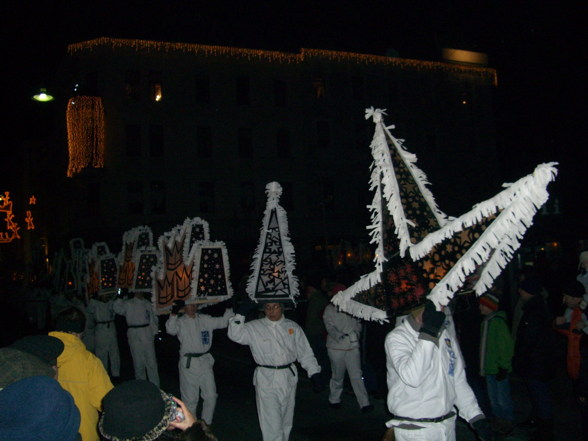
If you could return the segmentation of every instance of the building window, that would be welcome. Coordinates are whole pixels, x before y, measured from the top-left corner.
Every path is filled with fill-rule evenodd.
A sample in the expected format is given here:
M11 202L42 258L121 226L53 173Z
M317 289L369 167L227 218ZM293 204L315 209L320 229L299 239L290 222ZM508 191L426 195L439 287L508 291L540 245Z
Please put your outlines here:
M150 157L163 157L164 153L164 134L162 125L149 125L149 139Z
M277 156L280 158L289 158L291 153L290 138L290 134L289 130L285 129L278 129L276 136Z
M166 194L165 183L162 181L152 181L150 185L150 198L151 214L161 214L165 213L166 209Z
M281 182L282 190L282 194L280 198L280 204L286 212L291 212L295 209L294 205L293 184L290 182Z
M316 75L313 80L313 86L315 94L316 99L321 99L325 97L326 93L326 86L324 78L324 76L320 75Z
M252 129L247 128L240 128L238 131L238 158L252 158L253 156Z
M139 100L140 98L140 73L137 71L127 71L125 74L125 96L130 99Z
M205 213L211 213L215 211L215 188L213 182L200 182L198 191L199 195L199 204L200 212Z
M196 128L196 133L197 155L200 158L208 158L212 157L212 132L210 127L201 126Z
M388 81L388 101L392 103L398 103L399 99L399 84L398 80L394 74L393 76L389 76Z
M317 128L317 146L322 149L326 149L330 147L330 130L329 123L325 121L318 121L316 126Z
M140 125L136 124L127 124L126 127L126 152L127 156L132 157L136 157L141 156L141 129Z
M87 215L90 217L100 217L100 207L101 203L100 198L100 187L99 183L93 183L88 183L87 188Z
M351 78L352 94L352 96L354 100L360 100L364 98L364 81L362 77L358 76L355 76Z
M240 186L240 190L241 208L243 213L253 213L255 210L255 199L254 182L241 182Z
M91 72L85 75L85 82L83 86L79 91L79 94L83 95L92 96L99 96L101 95L99 91L98 84L98 76L96 72Z
M250 82L248 77L240 77L236 79L236 101L238 105L250 105Z
M322 203L328 214L334 207L335 194L333 178L324 176L320 178L321 195L322 197Z
M149 74L150 100L157 102L159 102L163 99L162 90L162 76L161 72L157 71L151 71Z
M195 99L196 103L203 104L210 104L210 81L208 75L204 75L198 74L195 78Z
M144 208L143 189L142 182L138 181L131 181L127 183L127 205L129 214L144 214Z
M278 107L285 107L287 103L287 87L285 82L281 80L274 80L274 105Z

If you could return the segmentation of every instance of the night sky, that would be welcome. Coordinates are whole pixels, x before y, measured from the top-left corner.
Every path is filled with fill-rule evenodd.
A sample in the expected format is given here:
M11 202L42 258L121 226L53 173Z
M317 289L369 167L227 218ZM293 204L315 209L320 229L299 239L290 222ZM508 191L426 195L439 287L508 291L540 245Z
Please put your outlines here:
M584 5L548 0L540 2L518 1L320 1L221 2L179 1L80 1L28 2L20 0L2 2L0 9L2 20L2 71L5 107L2 120L2 178L10 161L7 151L22 142L23 129L29 122L30 96L32 91L53 81L53 73L68 44L102 36L199 43L298 52L301 47L379 54L393 48L403 58L439 60L442 46L488 52L489 66L497 69L499 81L495 102L498 146L502 161L496 184L497 190L504 180L514 180L530 172L540 162L559 161L561 165L557 185L566 205L570 216L586 215L588 189L585 181L587 160L585 140L586 110L585 29L586 13Z

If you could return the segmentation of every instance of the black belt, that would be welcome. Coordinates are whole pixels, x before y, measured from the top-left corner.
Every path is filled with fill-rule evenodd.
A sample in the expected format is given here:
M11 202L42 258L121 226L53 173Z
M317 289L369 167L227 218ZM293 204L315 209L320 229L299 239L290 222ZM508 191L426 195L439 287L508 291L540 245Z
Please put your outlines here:
M150 326L149 322L148 324L138 325L128 325L128 328L141 328L145 327Z
M295 375L294 371L292 368L293 362L292 362L288 364L275 366L271 365L265 365L257 364L258 367L261 367L271 369L279 370L288 368L291 372L294 376Z
M192 358L197 358L209 353L209 349L208 351L201 353L187 353L182 356L187 357L186 368L190 368Z
M404 421L412 422L435 423L441 422L450 418L456 415L455 411L450 411L450 412L442 416L434 418L414 418L397 416L393 416L393 419Z
M114 320L109 320L107 321L95 321L95 324L99 325L100 324L105 324L109 325L107 326L109 329L110 323L114 322Z

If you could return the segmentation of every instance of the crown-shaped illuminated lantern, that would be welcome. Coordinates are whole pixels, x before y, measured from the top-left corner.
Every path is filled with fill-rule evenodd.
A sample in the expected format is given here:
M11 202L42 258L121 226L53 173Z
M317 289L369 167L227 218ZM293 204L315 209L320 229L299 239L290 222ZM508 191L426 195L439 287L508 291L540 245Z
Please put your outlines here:
M153 233L149 226L139 226L127 231L123 234L123 240L121 252L119 253L117 261L119 269L118 278L118 287L127 289L132 292L140 292L152 294L153 286L152 270L159 260L159 251L153 244Z
M188 304L197 303L204 307L210 304L230 298L233 293L229 278L229 264L227 252L224 242L210 242L208 221L198 218L187 218L182 225L177 226L160 236L158 240L158 247L162 257L152 271L155 284L156 312L160 314L169 312L174 301L181 300Z
M115 294L118 288L117 283L118 270L117 259L110 251L108 245L104 242L98 242L93 244L87 255L87 266L88 270L87 277L87 293L89 297L96 295L111 295Z
M372 118L375 125L375 133L371 145L373 160L371 171L370 187L374 192L374 199L370 206L372 222L368 227L372 236L371 243L376 243L375 270L363 276L351 286L333 297L332 302L348 313L363 319L385 321L389 316L402 313L429 298L438 306L447 304L454 294L468 285L479 295L488 290L515 253L525 232L532 224L534 215L548 199L547 186L557 175L556 163L541 164L530 174L511 184L504 184L505 189L490 199L477 204L469 211L456 218L450 218L439 210L429 189L426 176L416 165L416 156L404 149L402 140L394 138L383 122L384 110L370 108L366 110L366 119Z
M257 302L282 302L287 301L295 303L295 299L299 294L299 286L297 277L293 273L295 266L295 252L289 237L287 214L283 207L279 206L279 200L282 193L282 188L278 182L271 182L266 185L267 201L258 245L251 263L251 274L248 280L246 290L250 298Z

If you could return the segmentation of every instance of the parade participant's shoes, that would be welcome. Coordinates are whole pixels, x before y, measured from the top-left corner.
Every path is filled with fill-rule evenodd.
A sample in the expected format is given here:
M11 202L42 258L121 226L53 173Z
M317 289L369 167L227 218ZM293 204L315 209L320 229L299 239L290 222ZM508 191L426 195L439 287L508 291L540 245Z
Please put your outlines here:
M329 402L329 406L333 409L341 409L341 403L333 403Z
M364 413L368 413L374 410L374 406L371 404L364 406L361 408L361 412Z
M501 436L505 436L511 433L514 429L515 423L511 421L499 418L496 418L491 424L492 430Z
M537 427L537 420L534 418L529 418L529 419L523 422L519 423L519 426L525 428L533 428Z

